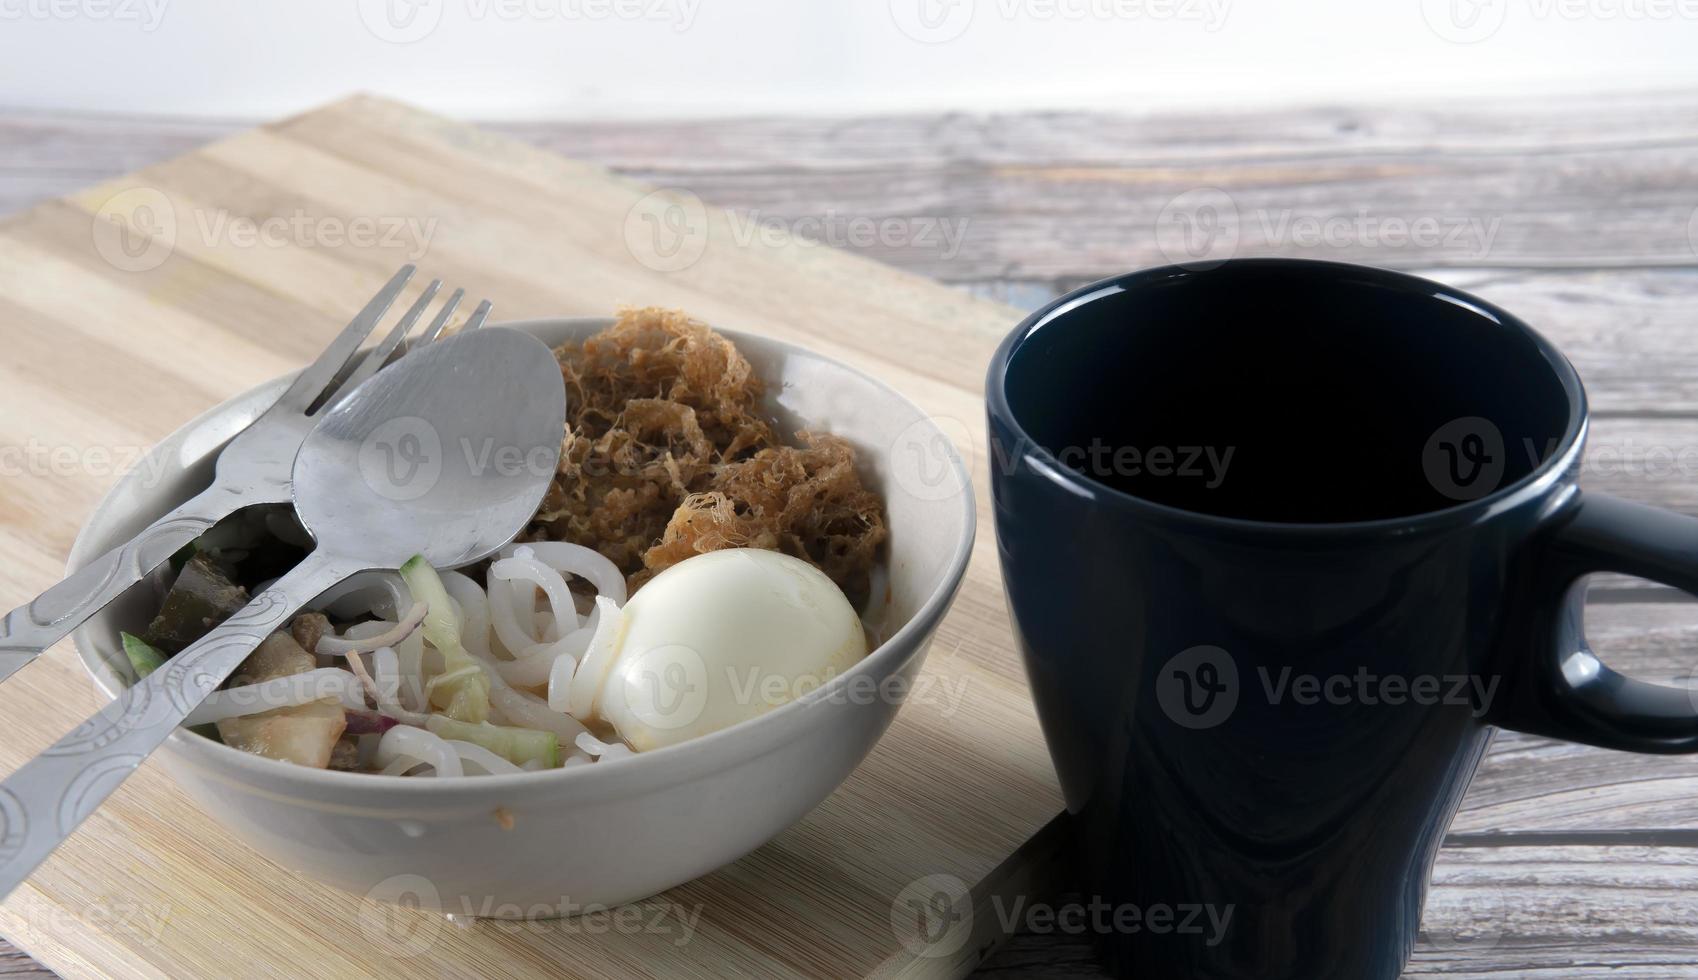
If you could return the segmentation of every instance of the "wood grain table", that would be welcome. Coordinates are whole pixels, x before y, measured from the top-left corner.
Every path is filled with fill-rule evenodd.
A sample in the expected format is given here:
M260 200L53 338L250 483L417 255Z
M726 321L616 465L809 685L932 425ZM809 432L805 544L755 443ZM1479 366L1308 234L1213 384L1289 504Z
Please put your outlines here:
M1522 315L1566 350L1587 383L1597 418L1583 485L1698 514L1698 91L1633 96L1174 115L1045 114L499 125L494 129L652 183L691 192L751 237L770 229L820 240L1026 308L1096 277L1176 259L1176 248L1338 259L1408 270L1466 287ZM1698 977L1698 759L1618 754L1509 733L1499 735L1446 842L1410 977ZM246 124L0 113L0 215L177 154ZM1595 583L1587 620L1598 650L1617 667L1648 679L1684 683L1698 667L1698 611L1684 594L1634 580L1604 576ZM1097 977L1078 937L1027 930L980 965L985 977ZM20 953L5 951L0 976L47 976Z

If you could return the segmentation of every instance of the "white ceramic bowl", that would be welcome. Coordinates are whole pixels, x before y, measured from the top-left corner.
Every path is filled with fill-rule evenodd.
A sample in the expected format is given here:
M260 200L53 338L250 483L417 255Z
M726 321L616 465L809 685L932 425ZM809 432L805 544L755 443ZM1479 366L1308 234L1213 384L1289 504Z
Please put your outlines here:
M769 384L769 406L785 431L807 426L839 434L856 446L868 484L880 490L889 509L888 589L873 598L886 640L856 667L803 698L727 730L629 759L566 770L446 780L390 777L316 770L254 756L179 730L158 753L167 771L207 812L253 849L288 868L353 893L458 912L534 917L569 907L611 906L645 898L738 859L799 819L831 793L869 751L896 715L898 700L876 692L904 689L919 669L926 649L962 578L975 532L973 497L962 461L925 413L884 384L835 361L774 340L724 330ZM80 533L68 562L73 571L184 500L210 480L213 451L259 413L289 379L281 379L222 404L171 435L107 495ZM144 582L75 633L78 654L104 693L114 697L127 676L117 631L141 632L156 599ZM553 345L597 331L612 321L598 318L537 320L514 324Z

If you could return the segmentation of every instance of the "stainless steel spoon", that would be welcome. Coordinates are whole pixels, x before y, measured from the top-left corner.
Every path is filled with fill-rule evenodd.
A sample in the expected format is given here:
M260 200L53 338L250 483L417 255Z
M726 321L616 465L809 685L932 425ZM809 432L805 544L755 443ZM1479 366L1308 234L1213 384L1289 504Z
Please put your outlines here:
M191 645L0 784L0 898L11 892L265 639L326 589L361 571L398 568L416 554L441 569L487 557L516 536L535 513L559 460L566 402L556 361L543 343L529 335L507 329L485 329L439 342L404 358L321 417L303 443L293 466L293 500L299 517L317 544L305 559L212 633Z

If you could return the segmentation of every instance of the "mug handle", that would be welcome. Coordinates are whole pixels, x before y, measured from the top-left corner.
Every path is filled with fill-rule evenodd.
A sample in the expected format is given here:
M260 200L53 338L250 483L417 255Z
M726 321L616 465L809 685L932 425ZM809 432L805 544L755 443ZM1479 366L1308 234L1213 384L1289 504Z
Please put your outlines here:
M1512 696L1492 720L1504 727L1612 749L1667 754L1698 752L1698 689L1685 690L1633 679L1608 668L1589 648L1582 627L1584 592L1579 580L1593 571L1634 575L1698 595L1698 519L1602 494L1577 493L1575 502L1564 508L1533 550L1530 594L1531 617L1510 617L1522 627L1534 625L1524 638L1532 642L1518 666L1532 674L1507 687Z

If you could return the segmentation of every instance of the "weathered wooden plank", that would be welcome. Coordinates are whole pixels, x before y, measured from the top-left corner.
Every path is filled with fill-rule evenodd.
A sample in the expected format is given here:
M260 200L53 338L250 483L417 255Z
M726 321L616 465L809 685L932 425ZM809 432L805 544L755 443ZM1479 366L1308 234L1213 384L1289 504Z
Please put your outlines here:
M5 940L0 938L0 977L13 978L17 980L55 980L56 975Z
M835 118L829 117L743 118L674 121L658 126L620 121L497 123L490 126L571 157L602 161L624 168L657 170L832 169L867 164L901 167L948 164L1029 164L1035 161L1083 164L1226 162L1354 151L1362 153L1548 153L1580 148L1633 147L1686 142L1698 137L1698 106L1690 91L1672 90L1620 96L1503 99L1490 97L1417 104L1339 105L1183 112L1142 111L1132 104L1117 112L962 113Z
M1698 166L1698 102L1675 92L1644 103L1599 99L1563 113L1544 103L1456 104L1423 110L1308 109L1208 116L1064 114L506 125L506 131L649 182L687 189L749 229L779 226L948 281L1035 280L1059 283L1183 257L1161 247L1158 230L1210 203L1233 220L1238 253L1322 257L1399 267L1691 265L1692 177ZM70 126L37 117L7 117L0 128L12 147L0 176L27 182L6 203L17 204L36 175L74 173L84 178L125 171L230 130L231 123L142 123L88 118Z
M1698 101L1688 89L1638 93L1550 98L1486 98L1414 104L1334 105L1198 112L1144 111L1132 104L1117 112L954 113L914 115L742 117L690 120L487 122L483 126L567 156L632 171L785 171L961 165L1221 163L1322 154L1549 154L1581 149L1631 149L1698 141ZM58 171L82 161L129 155L118 171L132 170L250 125L251 121L79 113L35 113L12 110L0 114L0 145L7 149L0 173L38 167Z

